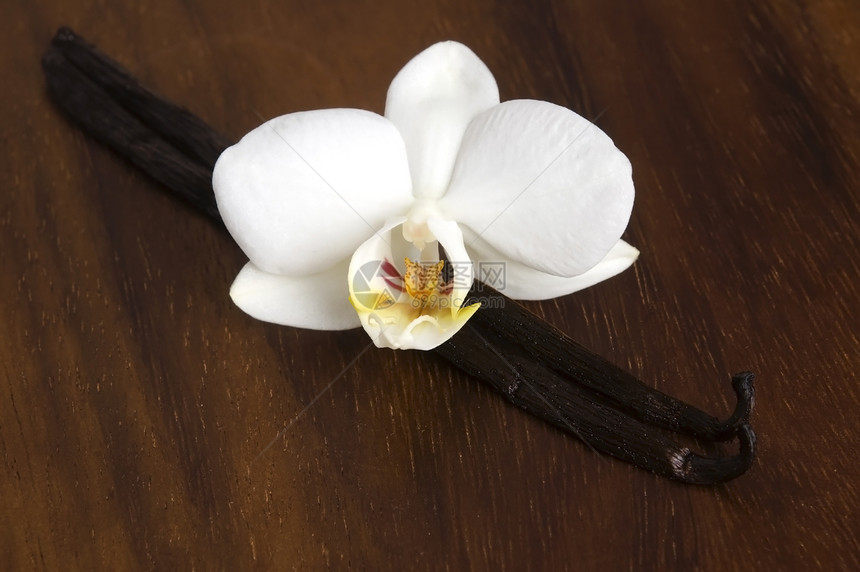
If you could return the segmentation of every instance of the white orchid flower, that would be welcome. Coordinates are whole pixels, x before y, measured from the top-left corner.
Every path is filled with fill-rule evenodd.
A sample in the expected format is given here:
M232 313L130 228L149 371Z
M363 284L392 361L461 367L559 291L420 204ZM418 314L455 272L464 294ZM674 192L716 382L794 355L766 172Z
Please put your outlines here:
M229 231L250 259L231 287L231 297L240 308L255 318L288 326L336 330L363 326L378 347L431 350L453 336L479 307L462 305L473 279L473 264L491 263L504 271L504 293L516 299L545 299L574 292L619 273L633 263L639 251L620 239L630 216L634 194L629 161L599 128L570 110L542 101L518 100L501 103L493 74L473 52L457 42L442 42L420 53L397 74L389 89L384 117L358 109L333 109L293 113L266 122L223 153L215 166L213 184L220 212Z

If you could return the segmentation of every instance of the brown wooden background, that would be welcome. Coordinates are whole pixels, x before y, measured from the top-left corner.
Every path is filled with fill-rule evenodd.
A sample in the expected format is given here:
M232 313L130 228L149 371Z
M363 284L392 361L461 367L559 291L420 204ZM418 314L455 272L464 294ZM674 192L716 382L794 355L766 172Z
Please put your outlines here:
M860 4L852 0L467 2L200 0L121 3L98 0L3 1L0 193L0 569L19 569L508 569L858 569L858 404L858 195L860 188ZM553 101L595 118L632 160L638 195L627 239L644 253L633 270L588 291L530 307L586 345L665 391L722 416L733 402L728 375L745 368L757 371L759 459L748 475L721 487L682 486L602 456L520 411L430 355L372 350L362 332L320 333L271 326L249 319L228 300L227 287L245 259L231 240L65 122L46 98L38 60L58 26L69 25L127 66L144 81L234 138L275 114L344 105L382 112L388 82L409 57L441 38L463 40L481 56L497 76L503 99L531 97ZM257 459L277 433L345 367L345 373L313 408Z

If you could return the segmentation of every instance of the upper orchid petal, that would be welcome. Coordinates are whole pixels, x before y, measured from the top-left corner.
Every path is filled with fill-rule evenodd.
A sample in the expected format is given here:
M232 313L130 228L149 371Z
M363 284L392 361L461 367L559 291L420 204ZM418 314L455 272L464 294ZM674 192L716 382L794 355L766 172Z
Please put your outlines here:
M251 262L247 263L232 284L230 294L237 306L253 317L264 321L285 325L322 330L340 330L358 327L360 323L355 311L348 301L348 288L344 280L348 267L348 260L343 260L329 269L317 274L299 277L292 277L267 273L259 269Z
M505 260L503 255L482 240L478 239L471 243L468 249L476 259L484 261L494 261L491 265L484 267L482 273L480 269L476 278L498 289L508 297L520 300L543 300L566 295L589 287L618 274L632 265L638 257L639 250L622 240L618 241L601 261L583 274L571 277L563 277L552 275L511 260Z
M264 123L222 154L214 169L213 184L219 209L228 230L256 267L273 274L300 276L322 272L350 256L356 247L392 214L405 212L412 200L410 175L403 141L394 125L383 117L366 111L347 109L332 109L289 114Z
M465 134L448 192L439 202L442 211L457 213L457 219L509 259L549 274L568 277L582 274L602 260L619 239L629 220L634 194L630 163L599 128L570 110L547 102L520 100L502 103L479 116L471 123Z
M498 87L490 70L470 49L459 43L450 41L435 44L414 57L396 76L389 87L385 111L385 116L397 126L406 144L415 196L421 198L435 198L441 196L447 188L465 130L474 117L499 103Z

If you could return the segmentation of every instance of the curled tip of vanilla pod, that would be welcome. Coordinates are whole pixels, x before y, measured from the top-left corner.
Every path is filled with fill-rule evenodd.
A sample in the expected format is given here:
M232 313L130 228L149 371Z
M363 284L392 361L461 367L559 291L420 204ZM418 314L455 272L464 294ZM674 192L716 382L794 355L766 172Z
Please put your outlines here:
M755 399L753 373L741 372L731 380L738 401L732 413L723 421L646 385L638 379L580 345L509 298L477 281L470 296L497 299L479 310L455 337L432 351L502 394L513 404L575 436L594 449L660 475L689 484L718 484L745 474L755 460L756 437L749 423ZM212 170L219 154L232 143L194 115L144 87L124 68L67 28L59 29L42 61L49 96L73 123L212 219L223 229L211 185ZM701 455L672 439L672 434L692 439L708 450L720 450L720 445L737 439L737 453Z

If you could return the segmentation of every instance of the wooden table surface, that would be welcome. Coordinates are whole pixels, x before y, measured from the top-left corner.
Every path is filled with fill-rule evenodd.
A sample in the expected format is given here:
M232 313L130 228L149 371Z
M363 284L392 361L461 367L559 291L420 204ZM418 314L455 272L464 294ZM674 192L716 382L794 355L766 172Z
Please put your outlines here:
M292 569L715 570L860 569L858 477L858 281L860 157L860 4L852 0L666 1L413 2L389 1L144 0L124 6L98 0L4 2L0 184L0 570L114 569ZM535 98L559 103L596 120L632 161L638 196L626 239L643 251L634 269L584 292L529 306L582 343L664 391L723 417L734 403L729 374L746 369L757 372L758 461L745 476L719 487L683 486L601 455L513 406L430 354L370 349L364 332L324 333L273 326L250 319L232 304L226 291L246 258L231 239L68 123L47 100L39 60L57 27L68 24L156 89L235 139L273 115L307 109L350 106L381 112L389 81L407 60L434 41L453 38L469 45L494 72L504 99ZM283 434L277 435L334 379L334 385Z

